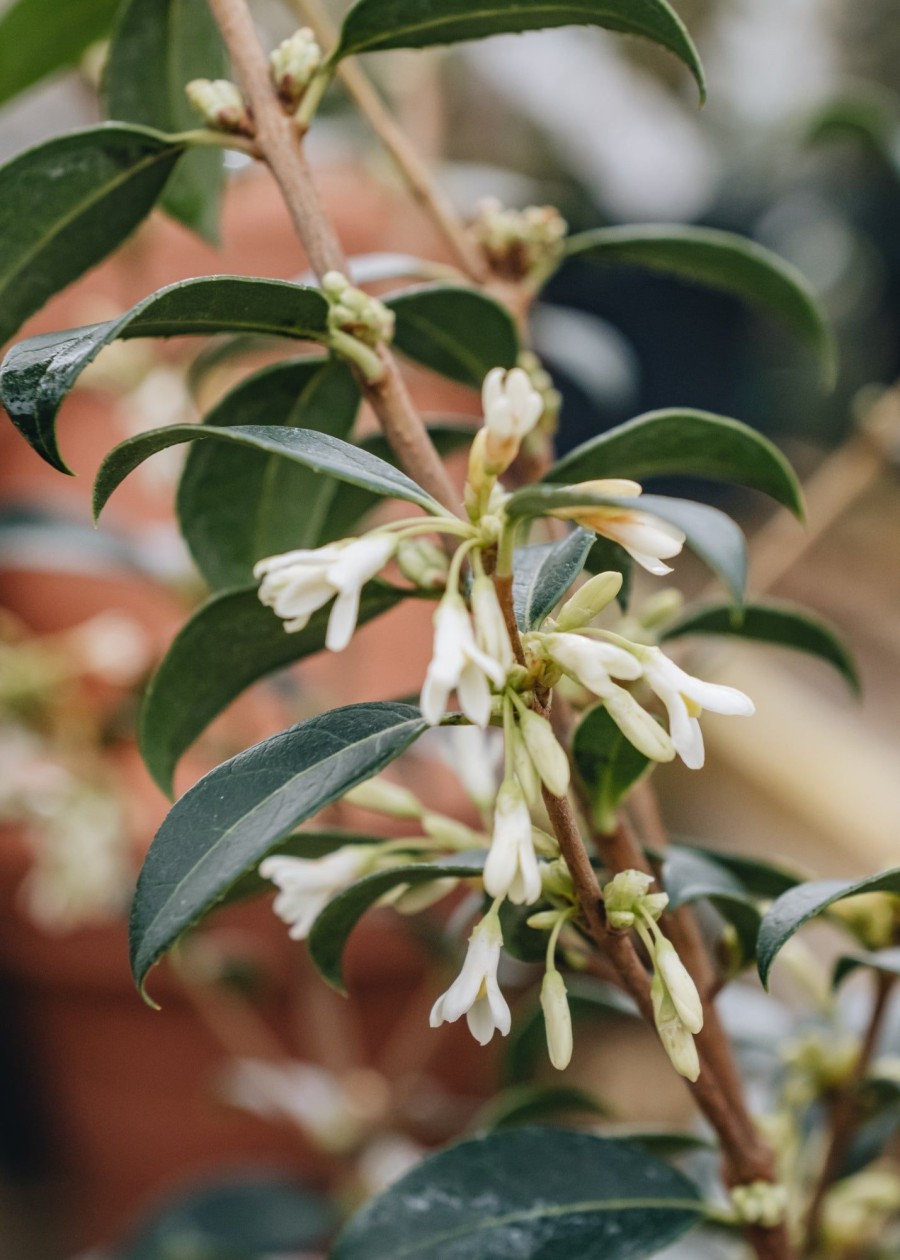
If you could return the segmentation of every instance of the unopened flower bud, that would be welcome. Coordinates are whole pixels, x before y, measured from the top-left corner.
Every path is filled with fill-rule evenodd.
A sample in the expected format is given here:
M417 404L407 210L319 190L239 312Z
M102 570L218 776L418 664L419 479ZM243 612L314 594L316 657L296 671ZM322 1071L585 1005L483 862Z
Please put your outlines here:
M528 917L526 921L527 926L537 931L551 931L556 925L560 917L560 911L556 909L550 909L548 910L540 911Z
M491 476L501 475L516 458L523 440L536 425L543 411L543 401L539 393L533 389L528 374L518 367L507 372L497 367L489 373L484 382L482 396L486 437L482 448L486 473Z
M701 1031L704 1022L702 1002L694 982L681 960L674 946L665 937L657 940L654 960L657 971L661 976L680 1020L693 1035Z
M322 282L322 291L330 303L329 326L333 332L340 332L370 347L391 341L394 333L395 315L391 310L376 298L353 286L341 272L333 271L326 274Z
M602 891L607 920L610 926L617 930L626 930L633 927L641 902L653 881L652 875L633 869L619 873L605 885Z
M572 901L575 900L574 886L570 872L563 858L559 857L554 861L542 865L541 870L542 888L544 895Z
M419 819L423 814L423 806L414 793L381 777L376 777L359 784L344 795L343 800L352 805L402 819Z
M536 269L549 267L561 256L568 225L553 206L531 207L521 210L505 208L496 198L485 198L479 203L471 227L472 232L490 263L493 270L506 278L520 280Z
M270 55L271 76L280 97L290 108L295 108L299 103L314 74L318 71L322 61L322 52L313 32L309 27L303 27L281 43Z
M555 859L559 857L559 844L554 836L538 827L533 827L533 840L536 853L540 856L546 858Z
M541 788L540 776L527 748L520 728L516 724L509 733L513 768L516 778L529 805L535 805L540 798Z
M596 575L584 584L562 607L556 619L556 626L559 631L568 632L580 629L587 625L619 595L623 582L623 575L615 571L608 571Z
M254 130L248 109L241 92L237 85L227 80L194 79L186 85L185 90L189 103L201 116L206 126L211 129L233 134L254 135Z
M431 838L450 848L462 851L478 849L484 846L484 837L461 822L438 813L426 812L421 819L424 832Z
M638 613L638 619L641 627L647 630L653 630L671 620L681 612L684 605L684 598L680 591L673 588L666 588L652 596L643 602Z
M770 1182L758 1181L745 1185L735 1186L731 1191L731 1200L736 1215L741 1223L769 1228L775 1228L785 1221L788 1204L788 1189L783 1185Z
M666 985L657 970L650 985L655 1021L661 1043L676 1071L685 1078L693 1082L699 1078L700 1070L699 1057L692 1034L679 1017Z
M399 544L396 558L402 574L419 588L426 590L443 589L446 585L449 563L449 559L445 551L436 544L428 540L416 539L406 539Z
M520 727L528 753L548 791L558 797L564 796L568 790L570 779L570 768L566 754L556 737L549 721L532 710L519 713Z
M565 984L562 976L556 969L545 972L540 998L544 1016L549 1058L553 1066L559 1070L564 1070L570 1063L573 1051L573 1036L571 1016Z
M413 885L401 885L391 903L392 907L398 912L405 915L414 915L427 909L450 894L456 887L459 881L451 876Z

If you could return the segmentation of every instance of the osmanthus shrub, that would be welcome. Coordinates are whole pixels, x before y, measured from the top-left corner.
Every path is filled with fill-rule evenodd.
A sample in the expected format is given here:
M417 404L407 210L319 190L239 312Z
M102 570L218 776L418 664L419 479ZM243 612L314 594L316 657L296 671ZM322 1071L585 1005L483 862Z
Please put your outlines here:
M39 456L64 473L55 418L82 370L115 339L219 335L236 355L249 335L276 340L287 356L240 382L202 422L147 431L114 448L96 475L97 513L127 474L163 448L190 443L178 493L178 522L211 594L176 638L147 690L140 721L140 746L155 781L170 791L175 764L212 719L256 680L320 651L353 651L354 630L410 598L434 602L434 646L417 705L390 698L326 711L257 744L214 769L175 803L152 844L134 893L130 961L142 992L152 967L223 902L276 889L275 909L330 983L340 988L343 945L366 909L386 901L423 912L463 886L477 893L458 977L433 1002L431 1025L464 1018L479 1043L512 1033L509 1065L533 1061L535 1021L542 1016L550 1063L564 1072L573 1053L573 1015L599 1003L588 976L604 974L627 1008L648 1022L706 1120L721 1154L721 1184L701 1187L665 1162L665 1147L561 1129L501 1128L429 1157L348 1222L331 1251L336 1260L405 1256L625 1260L656 1254L693 1229L696 1253L711 1230L761 1257L889 1255L898 1172L868 1170L890 1137L889 1124L857 1155L868 1121L864 1089L900 941L900 870L851 884L805 884L765 862L683 846L644 850L622 810L660 762L704 766L703 711L750 720L753 699L685 669L684 639L729 635L811 652L856 683L852 661L831 628L796 607L745 601L745 539L730 517L704 503L643 492L644 480L686 474L760 491L802 519L802 496L793 470L772 443L738 420L680 407L639 416L554 459L560 399L529 342L528 311L568 257L654 269L728 292L775 319L834 372L830 334L801 275L765 249L727 233L674 225L602 228L574 236L553 207L507 208L488 198L469 224L457 220L410 146L381 126L393 156L444 234L455 268L389 256L347 261L316 193L303 148L321 101L352 58L573 24L648 39L678 57L705 93L700 56L667 0L357 0L337 33L302 28L266 57L244 0L123 0L113 3L18 0L0 18L0 41L18 41L0 96L11 95L78 57L90 39L111 38L102 89L113 121L46 140L0 168L0 334L5 340L50 297L117 248L157 204L202 235L215 236L224 149L237 149L272 168L317 277L308 284L214 274L153 292L117 319L14 343L0 369L0 396L10 418ZM838 970L871 969L879 991L869 1035L837 1072L826 1070L827 1036L795 1054L778 1115L754 1119L713 997L757 959L762 977L800 925L851 900L840 918L861 944ZM462 776L483 816L483 830L435 814L382 772L438 726L456 727ZM393 352L483 393L477 428L425 427L408 394ZM724 590L720 601L687 610L668 588L636 609L627 603L633 566L665 579L686 546L707 564ZM301 829L331 803L348 799L393 819L416 820L422 834L397 840ZM511 1010L497 973L505 947L522 956L523 935L544 969L534 1010ZM392 276L427 280L377 299L356 285ZM468 448L466 487L454 492L441 457ZM503 741L502 772L486 779L488 732ZM361 400L379 417L381 437L356 435ZM370 514L385 499L403 503L384 524Z

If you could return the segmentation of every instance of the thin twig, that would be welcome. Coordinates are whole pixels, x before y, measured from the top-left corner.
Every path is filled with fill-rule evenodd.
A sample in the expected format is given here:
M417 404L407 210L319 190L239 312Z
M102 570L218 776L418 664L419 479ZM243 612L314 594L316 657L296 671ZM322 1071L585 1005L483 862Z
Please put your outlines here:
M366 118L375 134L394 161L415 200L425 211L441 233L459 265L469 278L478 283L485 283L490 275L485 261L454 208L410 138L395 120L369 78L356 60L349 58L341 61L337 72L360 111ZM292 0L294 8L313 30L320 44L330 50L337 41L337 30L321 0Z
M258 147L278 184L310 263L320 279L329 271L347 272L347 263L342 247L319 199L294 121L285 113L272 84L268 65L245 0L210 0L210 7L231 56L234 68L254 119ZM360 385L408 474L449 510L458 511L459 498L420 417L413 406L393 356L384 348L380 352L385 369L383 379L372 385L360 379Z

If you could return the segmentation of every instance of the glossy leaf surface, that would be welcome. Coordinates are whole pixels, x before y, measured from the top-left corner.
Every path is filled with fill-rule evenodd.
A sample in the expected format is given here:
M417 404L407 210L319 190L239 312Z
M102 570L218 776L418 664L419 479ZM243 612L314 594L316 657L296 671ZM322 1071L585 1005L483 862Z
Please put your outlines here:
M431 284L409 289L385 301L396 315L394 346L409 358L441 375L479 390L485 377L494 367L514 367L519 353L519 340L513 320L504 307L475 289L447 284Z
M536 630L561 600L583 569L595 539L592 531L577 529L558 542L524 547L516 550L513 573L514 577L513 596L517 622L522 631Z

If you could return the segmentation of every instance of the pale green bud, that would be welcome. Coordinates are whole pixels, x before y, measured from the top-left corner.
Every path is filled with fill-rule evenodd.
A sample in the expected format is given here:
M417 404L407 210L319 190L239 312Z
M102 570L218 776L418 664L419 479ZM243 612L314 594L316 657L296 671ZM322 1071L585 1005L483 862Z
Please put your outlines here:
M596 575L587 581L562 607L556 619L557 629L562 632L570 632L585 627L619 595L623 582L623 574L613 571L608 571Z
M674 946L665 937L656 941L654 961L657 972L662 978L680 1020L693 1035L700 1032L704 1023L702 1002L694 982L681 960Z
M538 931L551 931L555 926L560 917L560 911L556 909L549 909L532 914L526 921L527 925L531 928Z
M526 746L519 727L515 726L510 733L511 748L514 772L525 798L531 806L536 804L540 797L540 790L541 786L540 777Z
M635 869L631 869L619 873L605 885L602 891L607 920L610 926L617 930L626 930L634 926L636 916L640 908L641 903L653 881L653 876Z
M427 590L440 589L445 588L449 566L449 559L445 551L438 545L428 540L417 540L407 539L400 542L396 555L399 567L404 576L418 587Z
M190 104L201 116L206 126L213 130L236 134L252 135L254 131L248 110L241 92L237 85L227 80L194 79L186 85L185 92Z
M397 895L392 901L393 908L403 915L414 915L429 908L451 893L456 887L459 881L451 876L414 885L400 885Z
M393 336L395 324L395 314L376 298L353 286L340 271L327 272L322 281L322 292L330 302L329 327L334 332L340 332L368 346L374 347L383 342L389 342Z
M559 857L555 861L543 864L541 870L542 890L545 895L571 901L575 900L574 886L570 872L563 858Z
M459 821L437 813L427 812L422 815L422 828L428 836L449 848L464 851L482 848L486 838Z
M350 804L401 819L417 819L422 816L424 807L417 797L410 791L381 777L376 777L358 785L344 795L343 800Z
M556 969L545 972L540 998L544 1016L549 1058L553 1066L559 1070L564 1070L570 1063L573 1051L573 1037L572 1024L566 989L562 976Z
M558 797L564 796L568 790L570 779L570 768L566 754L556 737L549 720L531 710L519 714L520 727L528 753L548 791Z
M731 1191L731 1200L736 1215L741 1223L769 1228L775 1228L785 1222L788 1205L788 1191L784 1185L762 1181L734 1187Z
M667 988L657 971L651 984L651 996L657 1030L661 1043L673 1066L680 1075L693 1082L699 1078L700 1062L693 1036L680 1019Z
M638 614L639 623L645 630L653 630L672 619L680 613L684 605L684 599L681 593L673 588L668 588L656 593L643 602Z
M536 853L541 857L555 859L559 857L559 845L556 837L536 826L533 829L533 842Z
M314 32L308 27L302 27L282 43L269 55L272 79L280 97L290 108L296 108L311 80L320 67L322 60L322 51L315 38Z

